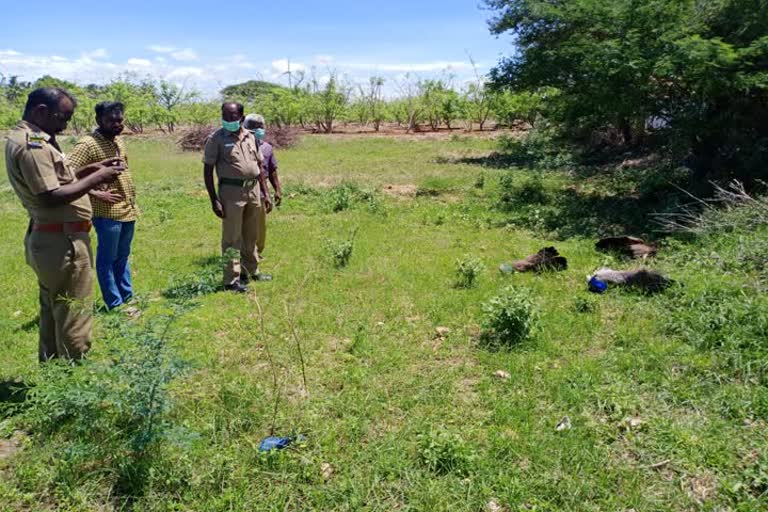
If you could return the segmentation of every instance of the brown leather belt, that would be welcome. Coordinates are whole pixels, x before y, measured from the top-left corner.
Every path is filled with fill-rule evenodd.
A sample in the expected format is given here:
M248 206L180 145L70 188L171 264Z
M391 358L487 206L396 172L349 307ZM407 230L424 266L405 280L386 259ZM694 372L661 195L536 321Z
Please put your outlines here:
M89 232L93 224L89 221L83 221L81 222L76 222L56 223L46 224L32 223L32 231L52 233L62 233L85 232Z

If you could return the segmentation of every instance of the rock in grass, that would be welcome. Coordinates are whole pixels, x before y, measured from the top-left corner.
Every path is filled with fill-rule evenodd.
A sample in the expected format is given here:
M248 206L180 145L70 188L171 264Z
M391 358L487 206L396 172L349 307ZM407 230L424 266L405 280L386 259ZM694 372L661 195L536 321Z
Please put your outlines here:
M564 416L557 425L556 427L556 431L560 432L561 431L570 430L572 426L571 423L569 416Z
M321 466L321 473L324 480L328 480L333 476L334 472L334 470L330 463L323 463Z
M503 370L497 370L494 374L495 377L501 380L508 380L512 377L510 373Z
M485 508L486 512L507 512L508 510L506 507L498 503L498 500L492 499L487 503Z

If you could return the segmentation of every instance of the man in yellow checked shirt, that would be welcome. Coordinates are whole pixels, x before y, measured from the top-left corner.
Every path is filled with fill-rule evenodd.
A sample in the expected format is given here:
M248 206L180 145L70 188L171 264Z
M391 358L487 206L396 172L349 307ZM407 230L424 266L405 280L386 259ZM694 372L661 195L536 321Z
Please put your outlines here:
M123 130L124 106L119 102L104 101L96 105L95 110L98 129L80 139L68 157L69 163L76 168L109 158L119 158L125 166L125 170L119 174L117 180L89 193L93 209L93 225L96 231L98 242L96 260L97 276L103 299L108 310L112 310L130 302L133 296L129 259L137 214L134 186L123 141L119 136ZM124 311L131 316L138 314L138 309L133 306L125 306Z

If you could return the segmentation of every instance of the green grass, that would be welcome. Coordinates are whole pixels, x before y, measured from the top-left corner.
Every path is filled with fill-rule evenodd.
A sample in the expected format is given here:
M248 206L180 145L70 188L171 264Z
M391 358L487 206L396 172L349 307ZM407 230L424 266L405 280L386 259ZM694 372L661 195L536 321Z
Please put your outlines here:
M0 460L0 510L103 510L110 507L138 510L483 510L491 499L512 510L766 510L768 390L760 365L765 343L764 273L753 265L724 268L711 247L726 255L743 253L739 233L666 243L655 264L683 285L657 298L615 291L593 298L586 291L585 276L600 265L631 266L594 251L590 222L571 230L531 231L514 226L553 228L546 223L520 222L519 213L497 210L501 169L481 164L494 143L466 137L449 140L306 137L298 147L277 153L285 186L284 206L270 215L264 270L275 275L274 282L253 284L250 297L204 292L171 326L168 349L190 367L169 386L171 409L165 413L174 434L157 445L140 496L120 494L109 457L72 467L66 428L48 435L33 429L23 411L0 420L0 434L27 427L29 439L14 457ZM141 208L132 258L135 288L147 306L140 326L169 311L168 289L211 291L221 230L204 193L200 155L179 153L168 140L131 139L128 148ZM24 263L22 240L27 221L3 174L0 183L0 340L4 340L0 380L20 379L32 384L44 377L36 361L36 288L34 274ZM533 337L506 351L487 350L478 344L483 304L509 285L528 288L539 316ZM569 271L555 274L504 276L497 266L553 244L569 259ZM273 424L273 371L278 372L280 398L275 422L277 434L304 433L307 441L294 449L263 456L256 448ZM122 345L108 316L99 315L92 359L106 363ZM467 289L455 286L457 258L475 257L485 268ZM327 252L327 240L345 240L357 228L353 251L346 266L337 269ZM556 195L574 184L568 174L551 171L543 176L544 189ZM335 213L327 201L333 186L350 183L349 207ZM414 186L416 197L386 195L386 185ZM306 365L307 390L291 325L295 324ZM554 426L568 415L573 428L557 433ZM514 179L525 185L533 171L519 171ZM512 374L508 381L493 377L498 369ZM264 310L264 336L260 326L257 304ZM447 336L435 336L438 325L451 329ZM586 180L575 184L586 189L597 183ZM727 297L705 301L706 293ZM475 186L481 172L485 186Z

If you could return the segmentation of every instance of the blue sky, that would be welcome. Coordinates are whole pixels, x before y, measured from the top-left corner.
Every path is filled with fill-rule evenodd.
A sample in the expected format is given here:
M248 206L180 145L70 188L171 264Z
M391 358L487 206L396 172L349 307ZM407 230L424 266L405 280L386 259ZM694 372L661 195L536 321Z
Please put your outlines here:
M510 37L490 35L486 22L492 13L481 8L479 0L396 0L372 2L350 0L245 2L134 0L126 3L36 0L33 9L4 10L0 46L0 73L32 80L46 73L81 83L103 83L125 71L166 79L198 89L212 97L223 86L254 78L287 83L284 73L289 58L294 70L304 70L322 80L333 69L353 82L363 82L373 75L385 76L391 93L407 72L422 78L451 74L458 86L473 76L470 55L481 73L486 73L502 55L511 53Z

